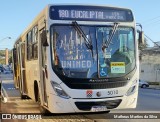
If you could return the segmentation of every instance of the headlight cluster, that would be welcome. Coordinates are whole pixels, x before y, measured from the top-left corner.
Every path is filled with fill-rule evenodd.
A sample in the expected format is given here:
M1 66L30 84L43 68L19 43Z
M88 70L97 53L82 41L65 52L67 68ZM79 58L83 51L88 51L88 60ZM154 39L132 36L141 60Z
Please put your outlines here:
M137 84L137 80L133 81L133 82L131 86L128 90L126 94L126 96L133 95L131 94L135 93Z
M51 81L52 86L57 95L63 98L68 99L71 97L63 90L59 84L53 81Z

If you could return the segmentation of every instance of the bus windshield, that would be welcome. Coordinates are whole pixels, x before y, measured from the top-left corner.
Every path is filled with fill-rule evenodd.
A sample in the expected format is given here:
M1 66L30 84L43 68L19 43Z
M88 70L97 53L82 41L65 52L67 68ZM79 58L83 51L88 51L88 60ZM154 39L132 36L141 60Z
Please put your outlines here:
M52 59L53 67L55 72L70 78L104 78L121 77L127 74L132 71L135 67L135 51L134 32L133 28L129 27L123 27L119 26L114 30L113 26L85 26L80 25L79 27L83 32L83 34L76 29L75 29L74 25L51 25L51 41ZM86 43L86 38L92 47L92 51ZM112 35L112 38L109 42L109 39ZM113 36L113 31L115 32Z

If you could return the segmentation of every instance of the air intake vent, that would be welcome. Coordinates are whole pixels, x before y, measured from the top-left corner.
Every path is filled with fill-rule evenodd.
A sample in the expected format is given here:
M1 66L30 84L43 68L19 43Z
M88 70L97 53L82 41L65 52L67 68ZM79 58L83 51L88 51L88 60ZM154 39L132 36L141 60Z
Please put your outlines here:
M112 100L101 102L75 102L75 104L79 110L88 111L90 111L93 105L94 106L106 106L108 110L109 109L113 109L117 107L118 107L122 100L120 99L116 100Z

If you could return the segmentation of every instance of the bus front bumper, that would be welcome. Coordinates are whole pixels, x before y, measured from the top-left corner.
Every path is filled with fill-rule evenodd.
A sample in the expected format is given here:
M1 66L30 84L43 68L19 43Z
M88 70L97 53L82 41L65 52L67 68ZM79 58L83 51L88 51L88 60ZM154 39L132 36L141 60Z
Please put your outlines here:
M104 111L109 111L113 109L120 109L131 108L135 108L137 104L137 96L138 92L135 92L135 93L129 96L118 97L114 98L96 99L72 99L74 98L65 99L55 95L50 95L49 106L49 111L53 113L68 113L85 112L93 112L92 109L92 108L96 106L97 107L106 106L106 110ZM50 102L53 101L55 102Z

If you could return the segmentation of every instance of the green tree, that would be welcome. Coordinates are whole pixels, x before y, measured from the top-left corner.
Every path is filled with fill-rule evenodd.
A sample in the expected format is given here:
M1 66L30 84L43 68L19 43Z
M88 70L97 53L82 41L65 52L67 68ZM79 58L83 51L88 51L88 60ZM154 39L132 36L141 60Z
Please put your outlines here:
M5 50L0 50L0 64L5 64ZM8 63L9 61L9 64L12 59L11 55L11 51L9 49L8 54L8 59L9 57Z

